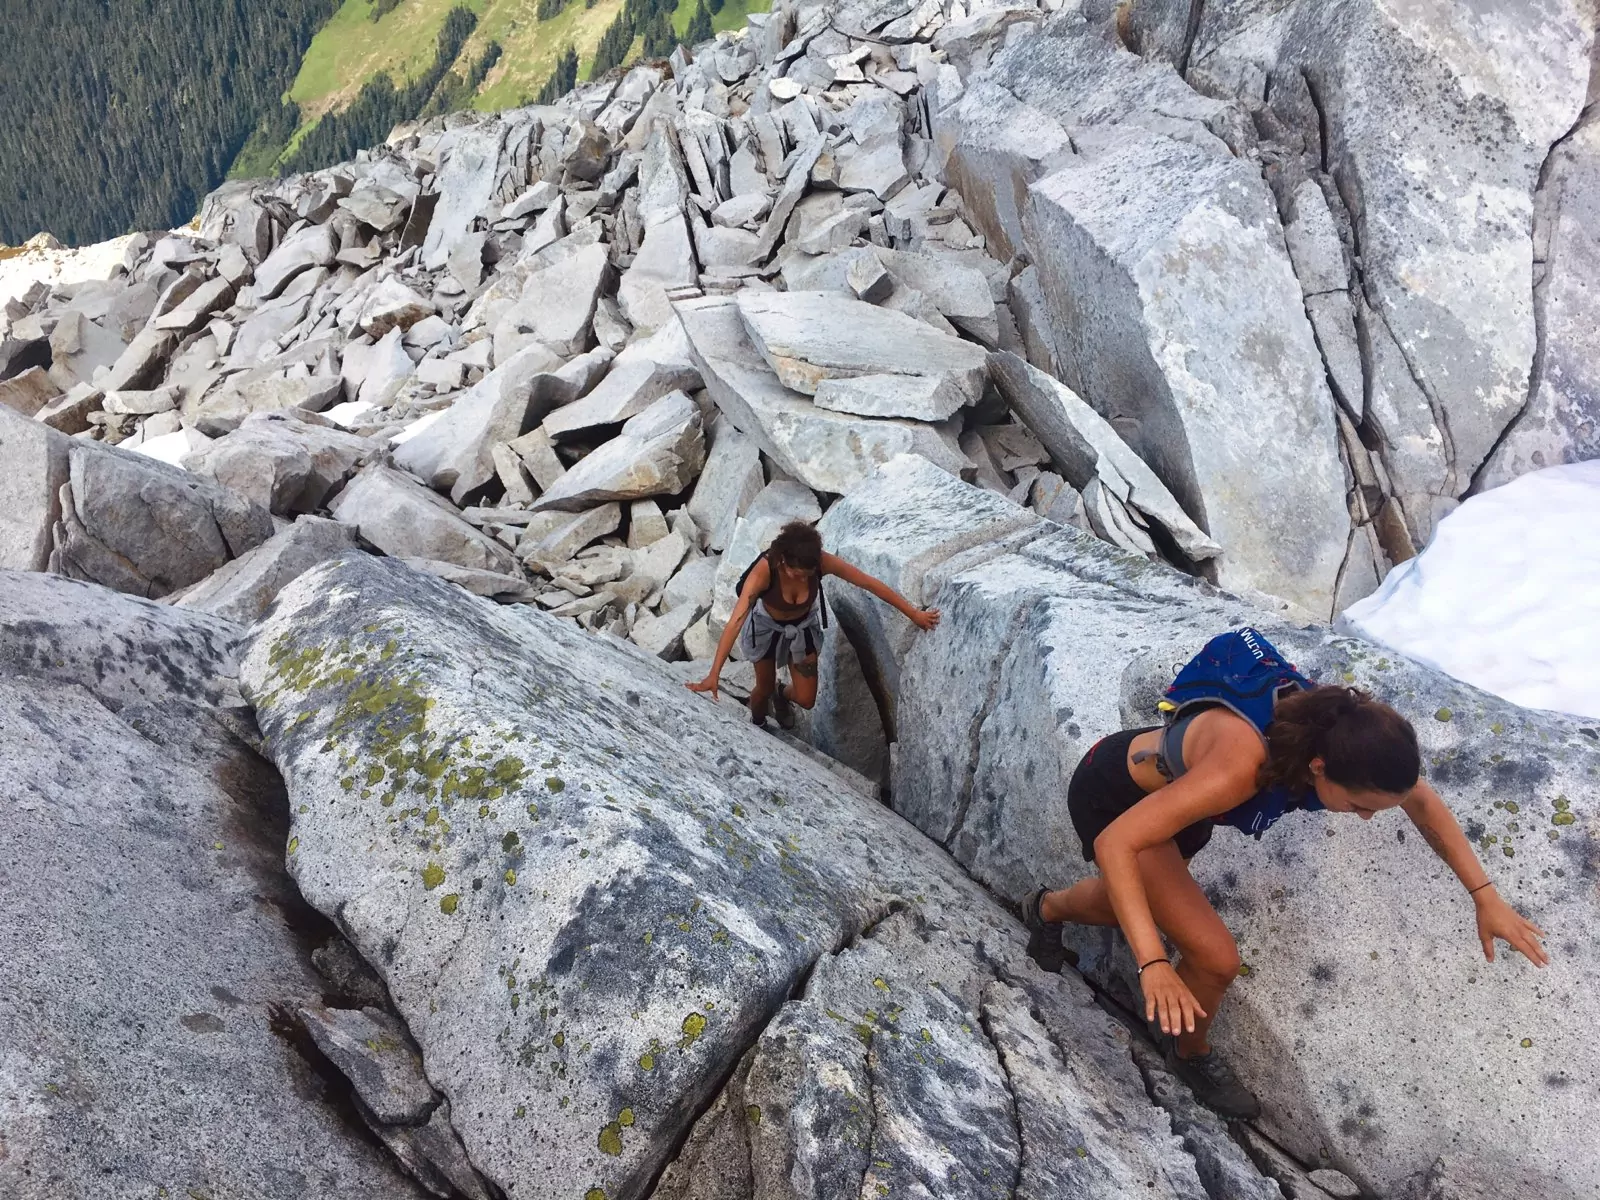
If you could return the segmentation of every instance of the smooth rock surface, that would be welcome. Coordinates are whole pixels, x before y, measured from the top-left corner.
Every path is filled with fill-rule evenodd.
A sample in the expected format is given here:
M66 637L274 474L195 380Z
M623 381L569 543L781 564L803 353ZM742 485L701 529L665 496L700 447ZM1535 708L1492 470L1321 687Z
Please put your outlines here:
M578 462L536 500L535 510L578 511L606 502L680 493L697 477L706 457L700 409L679 390L659 398L623 425L621 433Z
M1022 930L896 816L735 714L704 703L648 661L535 612L494 608L380 560L353 556L301 577L255 634L243 674L295 807L291 868L311 903L332 912L383 974L475 1167L513 1199L583 1193L640 1198L751 1045L771 1063L736 1113L749 1126L752 1168L773 1181L854 1173L908 1194L976 1196L1034 1162L1138 1187L1141 1196L1202 1198L1192 1162L1166 1135L1113 1028L1079 985L1040 975L1021 954ZM1066 1122L1041 1106L1017 1108L1005 1063L1023 1057L1052 1102L1077 1105Z
M68 580L0 575L0 658L0 782L12 800L0 847L7 868L0 875L0 1032L6 1085L0 1089L0 1193L22 1200L94 1195L240 1195L272 1200L408 1200L423 1195L378 1148L352 1131L314 1068L272 1030L276 1006L313 1002L322 988L297 929L312 921L283 868L286 809L278 777L217 720L216 703L232 690L234 628L211 616L179 612Z

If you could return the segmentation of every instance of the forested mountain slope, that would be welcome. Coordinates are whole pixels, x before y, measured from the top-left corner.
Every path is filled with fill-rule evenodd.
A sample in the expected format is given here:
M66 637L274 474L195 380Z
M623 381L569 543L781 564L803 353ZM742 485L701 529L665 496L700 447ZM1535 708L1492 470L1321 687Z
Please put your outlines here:
M72 245L93 242L139 227L165 227L191 219L204 195L214 188L263 114L276 113L314 33L338 7L338 0L276 0L268 5L245 0L59 0L47 6L24 0L0 0L0 25L7 33L6 66L0 77L0 242L17 243L45 228Z

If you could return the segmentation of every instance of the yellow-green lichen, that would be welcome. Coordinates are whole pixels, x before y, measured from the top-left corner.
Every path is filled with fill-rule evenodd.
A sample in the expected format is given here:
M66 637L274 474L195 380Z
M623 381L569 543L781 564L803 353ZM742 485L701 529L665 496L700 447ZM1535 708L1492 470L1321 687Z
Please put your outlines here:
M707 1020L704 1015L698 1012L692 1012L685 1017L681 1025L682 1037L679 1042L680 1048L687 1048L700 1038L703 1034L707 1024Z
M509 868L504 871L504 881L509 886L516 885L517 877L515 870Z
M421 874L425 889L430 891L438 887L445 881L446 873L443 868L436 863L430 861L423 868Z
M614 1121L604 1126L600 1131L597 1138L598 1148L601 1152L609 1156L620 1156L622 1151L621 1127Z
M510 853L516 850L520 843L520 838L517 832L513 831L508 831L501 839L502 850L506 853Z
M761 1122L761 1110L758 1105L752 1104L746 1106L746 1118L748 1123L752 1126L759 1126Z
M1442 722L1447 722L1451 720L1453 716L1451 709L1447 707L1440 707L1434 715L1436 720Z
M453 915L457 910L460 898L459 894L451 893L441 898L439 907L442 913L446 915Z

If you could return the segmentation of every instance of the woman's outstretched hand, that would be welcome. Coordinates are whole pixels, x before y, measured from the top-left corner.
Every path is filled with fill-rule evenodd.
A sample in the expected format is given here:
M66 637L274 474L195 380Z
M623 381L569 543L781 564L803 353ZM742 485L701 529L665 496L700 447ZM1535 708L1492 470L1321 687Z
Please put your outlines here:
M926 631L932 630L939 622L941 614L939 610L934 608L918 609L910 618L921 630Z
M1540 968L1548 964L1549 958L1541 943L1543 932L1500 897L1495 889L1491 887L1475 896L1478 934L1487 960L1492 963L1495 957L1495 938L1502 939Z
M1146 1022L1159 1020L1161 1032L1175 1036L1194 1031L1196 1018L1208 1016L1171 964L1159 961L1145 968L1140 978L1146 1002Z
M690 682L685 685L689 690L699 693L709 693L712 700L716 702L719 698L719 679L713 675L709 675L698 682Z

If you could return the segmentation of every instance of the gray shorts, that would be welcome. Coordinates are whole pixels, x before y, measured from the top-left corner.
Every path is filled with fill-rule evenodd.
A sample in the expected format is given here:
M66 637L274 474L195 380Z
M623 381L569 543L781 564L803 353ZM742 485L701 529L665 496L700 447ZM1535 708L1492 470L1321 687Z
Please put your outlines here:
M738 643L741 658L751 662L771 660L780 667L812 657L820 651L823 635L819 602L798 622L786 623L773 620L762 601L757 601L741 630Z

